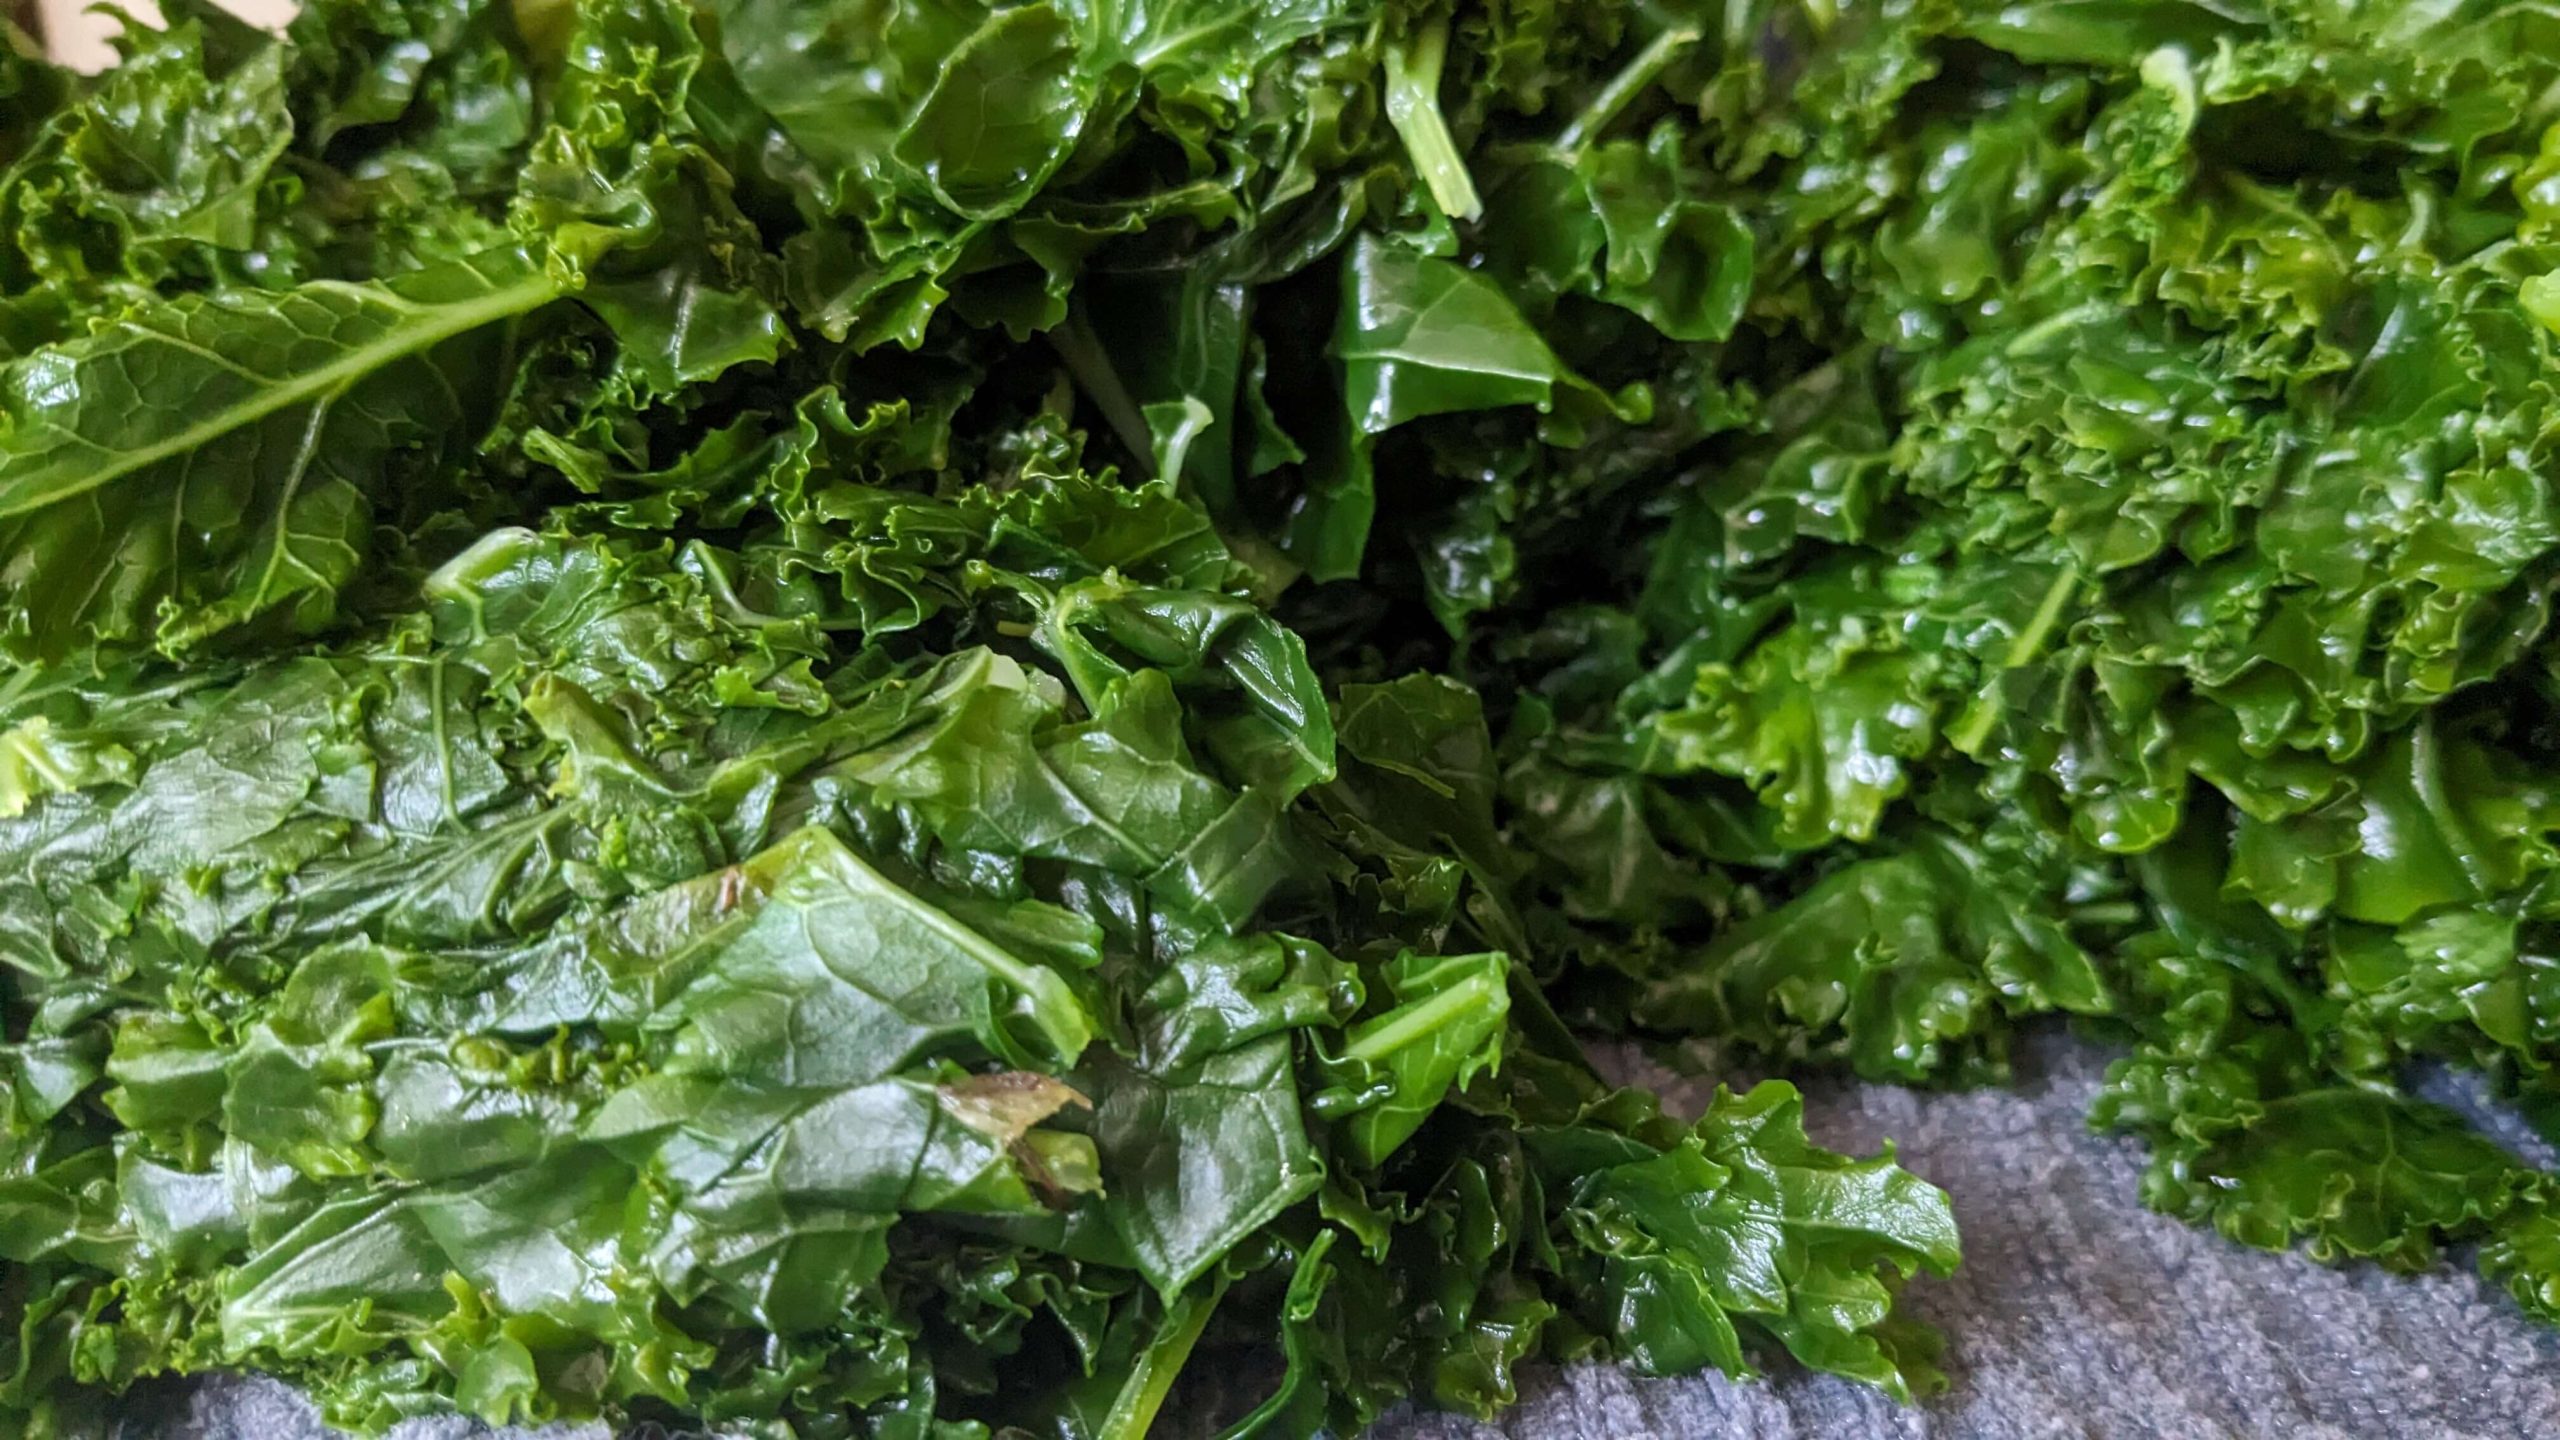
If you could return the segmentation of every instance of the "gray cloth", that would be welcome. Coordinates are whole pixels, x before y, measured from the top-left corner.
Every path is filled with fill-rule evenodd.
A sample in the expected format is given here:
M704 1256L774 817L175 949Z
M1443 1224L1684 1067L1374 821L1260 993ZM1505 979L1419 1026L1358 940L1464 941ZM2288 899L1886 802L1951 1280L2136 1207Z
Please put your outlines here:
M2086 1132L2083 1117L2105 1061L2100 1052L2049 1032L2026 1045L2014 1089L1948 1094L1820 1082L1807 1085L1809 1128L1822 1144L1862 1154L1895 1139L1905 1164L1951 1191L1963 1227L1966 1262L1952 1279L1916 1282L1909 1303L1950 1335L1950 1392L1914 1408L1897 1407L1862 1387L1777 1366L1758 1384L1707 1377L1647 1381L1608 1367L1582 1366L1531 1377L1523 1403L1492 1427L1431 1414L1392 1417L1369 1440L1682 1440L1820 1437L2281 1437L2310 1440L2397 1436L2483 1440L2560 1435L2560 1334L2537 1325L2465 1269L2405 1277L2247 1250L2138 1206L2139 1148ZM271 1381L224 1381L198 1388L141 1431L155 1440L319 1440L307 1407ZM1617 1055L1619 1068L1666 1089L1674 1105L1698 1109L1711 1089ZM400 1440L488 1440L492 1432L464 1421L403 1426ZM2528 1135L2489 1116L2503 1139L2547 1161ZM600 1427L562 1428L557 1440L604 1440ZM2455 1087L2440 1097L2479 1111L2479 1097Z

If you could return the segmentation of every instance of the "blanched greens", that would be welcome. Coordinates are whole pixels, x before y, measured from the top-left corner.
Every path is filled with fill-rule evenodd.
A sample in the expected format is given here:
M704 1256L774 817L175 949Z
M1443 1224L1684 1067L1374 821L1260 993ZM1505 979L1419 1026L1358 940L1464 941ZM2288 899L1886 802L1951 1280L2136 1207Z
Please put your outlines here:
M191 5L92 80L0 52L0 1314L0 1426L44 1437L103 1433L117 1392L144 1377L244 1365L284 1374L359 1429L421 1412L670 1419L779 1438L1349 1434L1400 1400L1490 1412L1529 1362L1602 1355L1665 1374L1793 1359L1906 1396L1935 1383L1936 1338L1894 1311L1903 1281L1958 1259L1948 1198L1892 1163L1818 1149L1785 1082L1725 1095L1692 1124L1594 1074L1576 1032L1686 1038L1902 1082L1997 1080L2016 1023L2059 1011L2126 1047L2097 1117L2151 1142L2149 1200L2254 1243L2421 1265L2461 1240L2530 1307L2560 1316L2560 1190L2400 1082L2421 1057L2484 1066L2536 1113L2555 1112L2553 473L2560 399L2560 17L2514 0L1725 0L1033 0L318 0L280 42Z

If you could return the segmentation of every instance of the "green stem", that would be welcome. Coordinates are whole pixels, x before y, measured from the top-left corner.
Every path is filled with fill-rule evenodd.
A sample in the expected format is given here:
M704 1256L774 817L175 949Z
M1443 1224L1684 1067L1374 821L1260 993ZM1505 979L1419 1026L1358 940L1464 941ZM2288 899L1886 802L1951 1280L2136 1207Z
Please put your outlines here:
M1109 1410L1094 1430L1094 1440L1145 1440L1172 1387L1223 1296L1225 1282L1214 1281L1204 1294L1195 1289L1171 1303L1159 1332L1136 1363Z
M1081 313L1071 313L1065 321L1043 333L1064 360L1077 383L1095 403L1137 467L1151 470L1153 461L1152 431Z
M1163 454L1158 468L1162 478L1180 485L1188 452L1191 445L1215 423L1215 416L1198 398L1186 394L1180 402L1183 418L1163 441ZM1152 437L1154 426L1150 421L1149 428Z
M1350 1038L1343 1053L1346 1060L1373 1063L1439 1029L1459 1014L1490 1004L1494 986L1479 975L1414 1004L1397 1008L1358 1028L1358 1032Z
M2005 668L2015 668L2033 659L2043 648L2045 642L2081 579L2077 564L2066 564L2055 576L2027 627L2014 639L2004 659Z
M1556 146L1569 160L1576 159L1641 91L1655 80L1680 50L1697 41L1701 32L1690 28L1674 28L1658 34L1633 61L1619 71L1557 138Z
M2066 563L2057 573L2028 625L2014 638L2003 660L2002 671L2013 670L2033 660L2043 647L2082 578L2077 564ZM1950 735L1951 742L1963 753L1972 754L1986 741L2000 711L1991 691L1997 686L1997 677L1985 688Z
M1446 18L1428 23L1402 46L1390 47L1386 56L1386 111L1439 209L1453 219L1474 220L1482 214L1482 203L1438 106L1438 94L1449 36Z

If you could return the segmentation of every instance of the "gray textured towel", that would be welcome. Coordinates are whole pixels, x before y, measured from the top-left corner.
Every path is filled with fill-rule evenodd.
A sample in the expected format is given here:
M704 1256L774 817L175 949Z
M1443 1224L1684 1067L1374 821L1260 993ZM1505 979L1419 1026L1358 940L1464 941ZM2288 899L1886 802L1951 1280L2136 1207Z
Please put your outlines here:
M1858 1386L1783 1369L1756 1385L1713 1377L1652 1381L1589 1365L1534 1377L1524 1403L1494 1427L1438 1416L1398 1417L1370 1440L1703 1440L1707 1437L2165 1437L2427 1437L2431 1440L2497 1440L2560 1435L2560 1333L2536 1325L2465 1270L2408 1278L2250 1251L2138 1207L2139 1152L2130 1143L2089 1135L2082 1120L2104 1061L2098 1052L2049 1032L2025 1046L2014 1090L1945 1094L1819 1082L1807 1086L1809 1128L1822 1143L1862 1153L1896 1138L1905 1164L1951 1191L1964 1229L1966 1263L1951 1280L1918 1282L1910 1303L1950 1334L1951 1392L1918 1408L1899 1408ZM141 1431L155 1440L315 1440L323 1433L295 1396L268 1381L208 1383ZM465 1421L404 1426L400 1440L486 1440L493 1432ZM1694 1111L1712 1087L1675 1080L1632 1061L1627 1066ZM601 1438L601 1428L554 1430L560 1440ZM2530 1137L2507 1127L2500 1137L2531 1151Z

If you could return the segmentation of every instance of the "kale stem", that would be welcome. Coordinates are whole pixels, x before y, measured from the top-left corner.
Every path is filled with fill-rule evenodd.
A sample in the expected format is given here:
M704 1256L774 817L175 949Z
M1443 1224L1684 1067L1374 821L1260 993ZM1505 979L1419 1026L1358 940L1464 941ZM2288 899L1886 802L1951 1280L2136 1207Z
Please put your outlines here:
M1464 1012L1490 1003L1497 992L1484 976L1478 975L1426 999L1384 1014L1346 1044L1344 1059L1371 1064L1438 1029Z
M1148 1345L1108 1411L1094 1431L1095 1440L1146 1440L1172 1386L1224 1295L1225 1283L1214 1282L1206 1294L1187 1293L1172 1303L1154 1341Z
M1627 66L1621 69L1559 136L1555 145L1570 160L1577 158L1639 93L1659 76L1679 51L1700 38L1699 30L1679 26L1659 33Z
M1482 214L1482 203L1438 106L1438 94L1449 36L1446 18L1430 22L1400 46L1391 46L1386 53L1386 112L1403 142L1440 211L1453 219L1474 220Z
M2038 608L2026 626L2016 635L2003 658L2002 671L2013 670L2033 660L2043 647L2082 578L2077 563L2065 563L2053 578ZM1959 751L1970 755L1984 744L2001 711L1992 694L1998 683L1997 675L1976 698L1948 737Z
M2077 563L2066 563L2055 576L2029 624L2013 641L2004 659L2005 668L2014 668L2030 661L2041 651L2048 636L2077 587L2081 577Z
M1152 431L1081 313L1070 313L1065 321L1045 332L1045 337L1064 360L1072 377L1092 400L1132 458L1132 464L1144 475L1153 468Z

